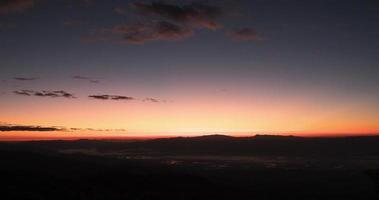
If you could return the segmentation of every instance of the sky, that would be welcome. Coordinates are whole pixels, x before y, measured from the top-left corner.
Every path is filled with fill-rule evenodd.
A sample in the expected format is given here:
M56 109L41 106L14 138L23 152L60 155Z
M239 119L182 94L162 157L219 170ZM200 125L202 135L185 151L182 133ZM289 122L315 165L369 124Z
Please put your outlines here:
M304 136L365 135L379 133L379 3L374 0L206 0L199 1L181 0L152 1L122 0L0 0L0 140L87 138L115 138L201 135L218 133L238 136L261 134L297 135Z

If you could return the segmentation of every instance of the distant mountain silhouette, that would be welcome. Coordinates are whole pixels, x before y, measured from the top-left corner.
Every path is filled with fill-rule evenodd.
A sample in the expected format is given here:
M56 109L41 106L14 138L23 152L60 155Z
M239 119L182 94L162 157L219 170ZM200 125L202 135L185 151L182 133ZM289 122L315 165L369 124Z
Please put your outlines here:
M187 139L191 139L189 138L200 140L229 140L235 138L235 137L224 135L218 134L215 134L211 135L206 135L194 137L185 138Z
M67 149L95 149L99 151L117 151L152 152L156 154L179 155L243 155L266 156L359 156L366 155L364 156L379 155L379 136L355 137L331 138L309 138L289 136L258 135L250 137L234 137L222 135L208 135L197 137L184 137L166 138L136 141L113 141L91 140L63 141L35 141L22 143L25 148L40 149L62 150Z

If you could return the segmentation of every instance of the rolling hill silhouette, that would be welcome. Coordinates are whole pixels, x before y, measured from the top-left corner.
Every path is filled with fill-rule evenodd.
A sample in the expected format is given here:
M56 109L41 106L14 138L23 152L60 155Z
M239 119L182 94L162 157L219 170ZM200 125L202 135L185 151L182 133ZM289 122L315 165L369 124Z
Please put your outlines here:
M95 149L101 151L129 151L152 152L161 154L178 155L186 155L190 154L201 155L240 155L263 156L374 156L379 155L379 136L344 137L338 138L309 138L290 136L258 135L251 137L234 137L222 135L209 135L197 137L185 137L165 138L148 140L128 141L90 140L64 141L40 141L24 142L19 145L25 148L30 148L35 150L40 149L60 150L71 149ZM11 146L18 143L7 143Z

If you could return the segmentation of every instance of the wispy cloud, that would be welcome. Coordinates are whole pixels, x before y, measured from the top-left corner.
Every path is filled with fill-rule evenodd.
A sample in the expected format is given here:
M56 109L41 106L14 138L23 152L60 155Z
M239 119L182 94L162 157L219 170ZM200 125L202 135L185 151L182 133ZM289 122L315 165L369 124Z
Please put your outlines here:
M138 2L129 4L135 9L142 14L147 15L154 15L162 17L166 19L174 21L178 23L189 25L200 28L205 28L214 30L222 27L223 26L215 21L224 14L223 13L220 8L202 3L193 3L181 6L162 2L152 2L151 4Z
M33 0L0 0L0 14L5 14L17 12L22 12L34 6L35 1Z
M74 79L88 81L91 83L99 83L100 81L94 78L84 76L76 75L71 77Z
M28 96L46 97L59 98L57 97L66 98L77 98L72 94L62 90L53 91L49 91L43 90L43 91L25 90L16 90L18 91L13 91L14 94Z
M153 98L145 98L141 101L145 102L158 103L163 101L161 100L160 100Z
M40 78L34 77L15 77L12 79L20 81L33 81L38 79Z
M102 100L125 100L129 101L132 100L136 100L134 99L136 98L127 96L115 95L89 95L88 97L93 99Z
M87 131L102 132L125 132L128 130L124 129L105 129L89 128L71 128L68 130L73 131Z
M21 95L30 96L34 95L34 91L28 90L16 90L18 91L13 91L14 94Z
M113 27L110 31L110 33L115 34L121 35L122 39L119 41L122 42L134 44L143 44L150 41L163 40L170 41L174 41L183 39L189 37L193 35L193 31L186 27L182 26L166 21L160 21L158 22L142 23L130 25L120 25Z
M262 41L263 39L257 32L255 29L249 28L239 28L241 29L237 29L227 32L226 34L232 39L238 41Z

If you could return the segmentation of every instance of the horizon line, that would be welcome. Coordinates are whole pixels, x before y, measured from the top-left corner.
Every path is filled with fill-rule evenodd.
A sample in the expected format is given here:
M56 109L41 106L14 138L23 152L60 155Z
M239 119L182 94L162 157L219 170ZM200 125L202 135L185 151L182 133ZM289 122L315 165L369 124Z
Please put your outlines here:
M140 140L168 139L177 138L194 138L210 136L224 136L234 138L250 138L266 136L269 137L285 137L308 138L310 139L315 138L345 138L368 137L379 137L379 133L375 133L359 134L358 133L352 134L346 134L336 133L328 135L322 134L307 135L287 134L265 134L259 133L261 134L247 135L235 135L215 133L213 134L186 135L158 135L146 136L148 135L142 136L95 136L87 137L79 136L47 137L0 137L0 142L17 142L40 141L69 141L90 140L117 141Z

